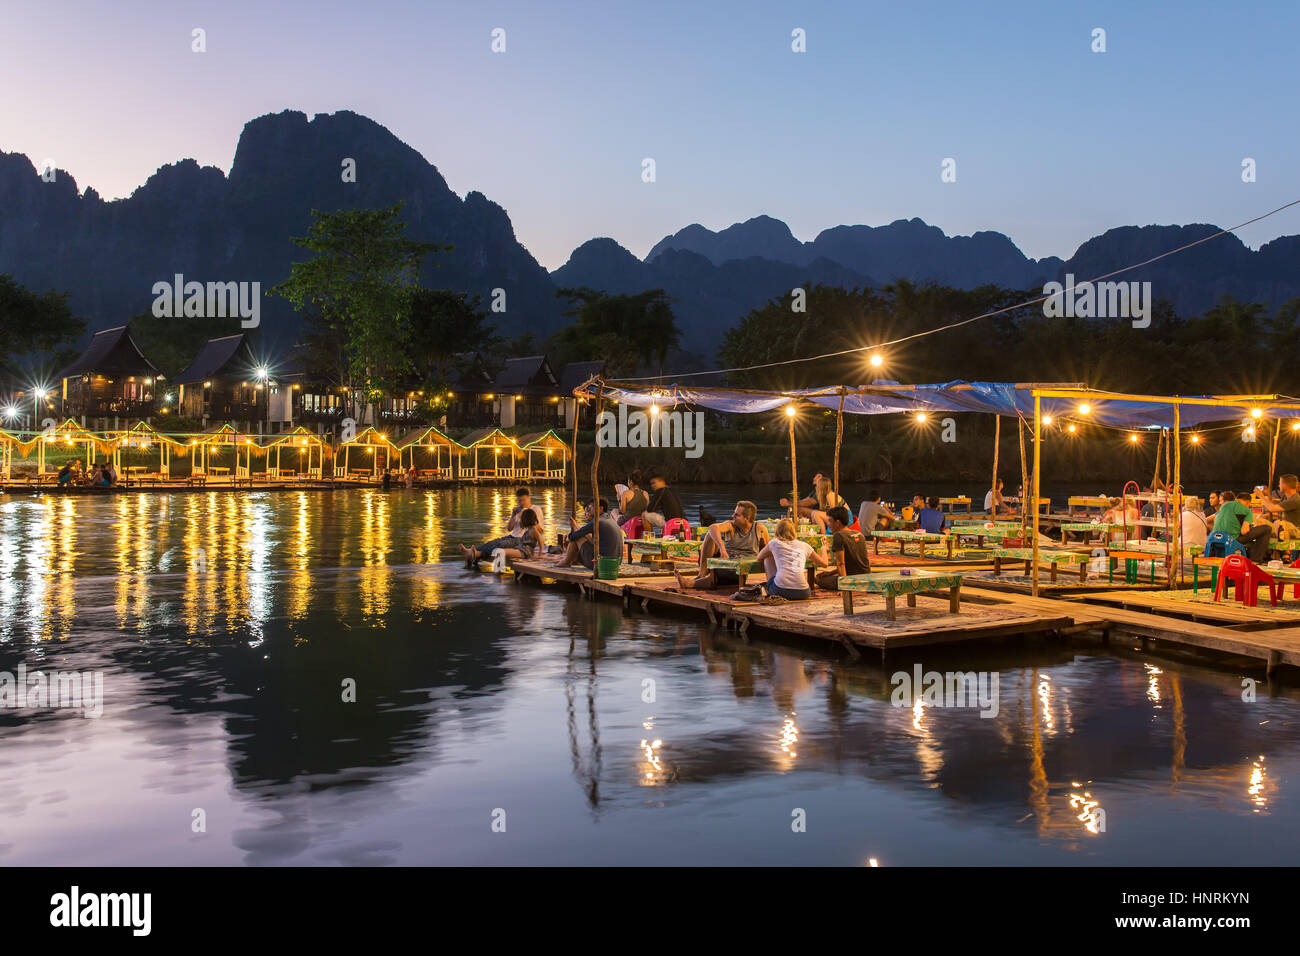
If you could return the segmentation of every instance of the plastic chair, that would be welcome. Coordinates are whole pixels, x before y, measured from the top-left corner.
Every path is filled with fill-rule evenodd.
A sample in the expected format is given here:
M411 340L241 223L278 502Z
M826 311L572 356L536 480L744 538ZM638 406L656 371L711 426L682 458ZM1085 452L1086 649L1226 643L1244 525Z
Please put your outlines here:
M620 527L624 534L625 538L632 539L638 539L642 538L644 533L642 519L639 515L628 518Z
M1204 557L1221 557L1225 558L1235 555L1246 556L1246 550L1239 541L1223 532L1213 532L1208 536L1203 552Z
M1300 599L1300 582L1296 582L1293 588L1293 599ZM1291 563L1289 567L1293 569L1300 569L1300 558ZM1283 585L1281 590L1285 590L1285 585Z
M1268 585L1271 604L1276 607L1282 586L1272 576L1239 553L1227 557L1219 571L1214 598L1216 602L1220 601L1226 582L1230 581L1236 586L1238 598L1245 607L1257 607L1257 591L1260 584Z
M675 518L667 520L662 531L663 537L668 537L676 535L680 531L684 533L684 540L692 540L692 532L689 522L681 518Z

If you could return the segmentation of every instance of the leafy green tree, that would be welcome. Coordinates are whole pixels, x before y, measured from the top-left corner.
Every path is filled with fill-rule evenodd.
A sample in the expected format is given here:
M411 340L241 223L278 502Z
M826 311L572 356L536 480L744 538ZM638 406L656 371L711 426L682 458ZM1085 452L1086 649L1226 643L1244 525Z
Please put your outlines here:
M630 374L642 369L661 371L668 354L681 340L671 305L671 300L661 288L634 294L611 294L585 288L558 290L557 296L569 301L570 307L566 313L573 321L550 339L549 350L561 365L573 361L606 360L610 375Z
M51 291L41 294L30 291L9 274L0 274L0 355L12 356L34 351L50 351L81 335L85 328L85 320L73 316L67 302L69 294Z
M308 235L292 241L315 255L292 265L290 277L271 291L287 299L303 312L310 353L317 358L328 358L350 396L360 394L370 401L386 390L402 388L413 366L408 332L420 265L427 254L450 248L407 239L398 204L375 210L314 211Z

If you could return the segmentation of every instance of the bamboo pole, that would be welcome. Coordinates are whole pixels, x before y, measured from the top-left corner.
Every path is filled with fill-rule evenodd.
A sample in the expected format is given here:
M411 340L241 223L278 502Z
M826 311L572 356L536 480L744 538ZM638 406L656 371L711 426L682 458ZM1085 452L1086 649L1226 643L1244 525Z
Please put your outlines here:
M839 485L840 457L843 433L843 409L845 400L846 390L841 386L839 406L837 414L837 422L836 439L834 453L834 459L833 490L837 499L839 498Z
M600 557L600 524L601 510L599 506L598 477L598 470L601 448L599 440L599 427L595 430L593 462L591 472L591 479L593 496L592 509L594 515L592 532L593 542L593 577L595 577ZM598 394L595 408L597 424L599 421L603 399L603 380L598 380Z
M1153 478L1150 486L1153 493L1159 480L1159 476L1161 456L1161 448L1165 435L1165 429L1161 428L1160 432L1158 433L1157 448L1153 473Z
M1034 394L1034 454L1033 477L1033 532L1032 555L1032 596L1037 597L1039 593L1039 570L1038 566L1039 552L1039 513L1037 505L1040 487L1041 443L1041 396Z
M581 402L575 394L574 399L574 418L570 460L570 466L572 473L572 486L571 513L574 519L578 519L577 510L578 486L578 461L577 457L578 439L578 432L581 409Z
M1180 586L1183 578L1185 555L1183 545L1182 523L1183 503L1183 489L1181 483L1181 442L1180 409L1178 403L1174 403L1173 446L1173 477L1172 484L1175 489L1174 520L1172 539L1177 542L1178 552L1178 577Z
M1023 415L1017 415L1019 444L1022 469L1022 480L1021 484L1022 494L1027 496L1028 492L1029 479L1025 444L1025 432L1023 420ZM1022 499L1022 511L1021 534L1023 540L1029 521L1029 513L1026 509L1025 503ZM1037 495L1035 492L1031 506L1036 515L1038 507Z
M797 469L794 427L794 415L789 413L792 406L787 406L787 414L789 429L792 489L791 508L792 515L797 531L799 519L799 502L797 476Z
M1270 456L1268 484L1267 486L1271 493L1274 486L1274 481L1276 466L1276 460L1278 443L1281 432L1282 419L1279 418L1275 420L1275 426L1273 439Z
M991 500L992 506L990 518L996 521L996 508L998 476L998 467L1000 436L1000 415L995 415L995 435L993 459L993 467L992 484L991 488L992 494Z

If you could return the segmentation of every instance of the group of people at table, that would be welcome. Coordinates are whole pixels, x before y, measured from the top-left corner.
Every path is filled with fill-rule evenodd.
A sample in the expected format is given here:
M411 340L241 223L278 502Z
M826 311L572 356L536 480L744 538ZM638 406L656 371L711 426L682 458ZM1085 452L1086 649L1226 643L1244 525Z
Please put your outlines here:
M789 498L779 499L782 507L817 529L821 547L810 546L793 517L780 518L772 527L759 520L755 502L740 499L729 519L702 521L707 528L698 550L698 568L693 578L675 569L682 588L715 589L739 584L738 571L709 565L712 559L737 559L764 566L767 594L787 600L806 600L812 596L812 586L834 592L841 576L871 573L866 542L874 532L914 524L916 531L934 535L950 534L951 529L938 497L913 496L910 519L895 513L876 491L869 493L854 516L827 478L818 474L811 494L792 505ZM622 559L626 539L691 533L680 498L660 473L651 474L645 490L641 473L633 472L626 485L615 486L618 496L615 510L604 497L583 507L583 523L571 516L569 534L560 536L553 550L561 554L559 566L594 569L596 557L593 541L599 527L599 557ZM1185 545L1201 547L1218 536L1238 542L1253 562L1262 563L1277 544L1293 540L1300 547L1300 479L1288 473L1280 477L1276 497L1256 488L1256 510L1239 501L1231 490L1209 492L1207 512L1198 497L1183 498L1182 539ZM502 551L507 559L528 559L547 552L541 507L532 503L529 489L520 487L503 535L474 547L459 545L463 556L472 563ZM1165 518L1164 488L1157 480L1140 501L1110 498L1110 507L1100 518L1101 525L1147 527L1138 520ZM1002 481L985 496L985 510L991 519L1014 513L1001 494Z

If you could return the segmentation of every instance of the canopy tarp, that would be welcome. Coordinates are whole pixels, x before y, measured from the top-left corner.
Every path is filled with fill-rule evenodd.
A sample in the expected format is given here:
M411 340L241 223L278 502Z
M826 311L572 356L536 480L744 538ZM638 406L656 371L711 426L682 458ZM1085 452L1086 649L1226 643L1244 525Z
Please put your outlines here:
M874 415L923 411L929 413L972 412L1033 418L1035 393L1039 393L1043 415L1126 428L1173 427L1176 405L1180 424L1186 427L1211 422L1259 418L1300 418L1300 399L1277 395L1224 395L1150 396L1092 390L1083 385L952 381L947 383L904 385L891 382L785 390L663 386L637 386L614 382L604 383L604 398L636 407L690 405L741 414L769 412L794 401L838 410L842 399L844 413ZM595 397L599 386L593 383L574 389L579 397Z

